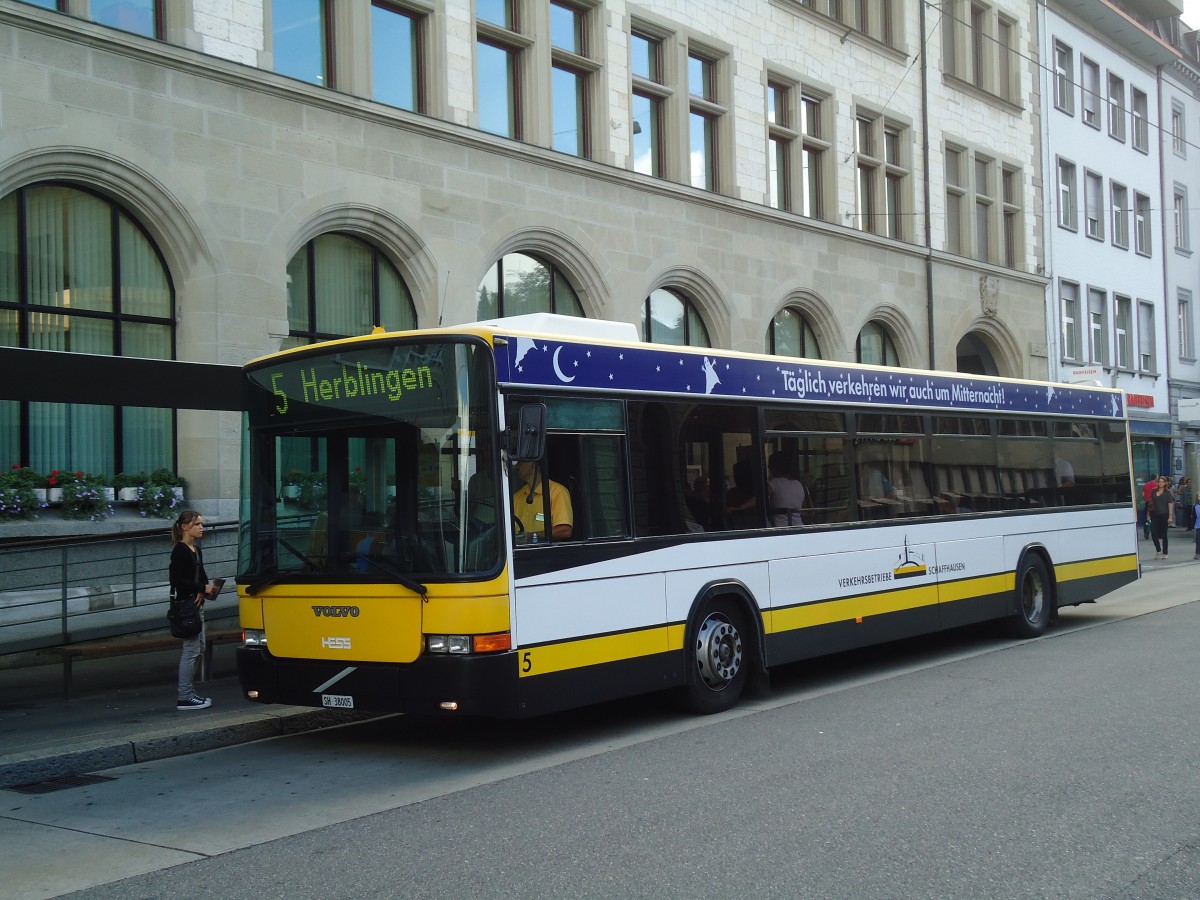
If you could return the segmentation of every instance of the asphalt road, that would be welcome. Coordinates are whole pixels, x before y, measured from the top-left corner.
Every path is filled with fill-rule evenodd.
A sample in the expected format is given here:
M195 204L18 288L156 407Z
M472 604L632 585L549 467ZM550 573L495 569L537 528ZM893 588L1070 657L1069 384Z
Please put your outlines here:
M402 717L107 771L112 781L34 797L0 791L0 896L54 896L82 887L81 897L655 897L1200 898L1200 768L1197 764L1200 603L1158 609L1149 578L1111 602L1064 613L1064 623L1044 639L1020 643L975 630L797 666L776 674L774 692L719 717L697 718L674 713L656 699L589 709L527 723L458 722L435 727ZM1178 602L1195 579L1179 577L1170 589Z

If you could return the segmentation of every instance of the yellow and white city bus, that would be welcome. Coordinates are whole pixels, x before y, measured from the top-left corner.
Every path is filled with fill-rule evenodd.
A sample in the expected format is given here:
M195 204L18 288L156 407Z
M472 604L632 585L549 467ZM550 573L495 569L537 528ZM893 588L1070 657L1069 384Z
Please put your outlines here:
M1088 602L1139 577L1124 395L1107 389L641 343L632 325L539 315L447 328L373 335L296 348L248 363L239 586L244 645L237 654L244 695L259 702L420 713L523 717L668 688L699 712L725 710L775 665L981 621L1000 620L1019 636L1040 636L1062 606Z

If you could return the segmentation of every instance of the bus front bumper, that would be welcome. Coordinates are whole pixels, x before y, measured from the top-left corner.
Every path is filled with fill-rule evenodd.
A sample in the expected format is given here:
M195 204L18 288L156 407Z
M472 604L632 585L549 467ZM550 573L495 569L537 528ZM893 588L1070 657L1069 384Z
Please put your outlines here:
M423 655L412 663L398 664L277 658L264 648L244 647L237 649L238 675L244 697L254 702L417 714L472 715L508 718L524 715L518 696L517 654L513 652L469 656Z

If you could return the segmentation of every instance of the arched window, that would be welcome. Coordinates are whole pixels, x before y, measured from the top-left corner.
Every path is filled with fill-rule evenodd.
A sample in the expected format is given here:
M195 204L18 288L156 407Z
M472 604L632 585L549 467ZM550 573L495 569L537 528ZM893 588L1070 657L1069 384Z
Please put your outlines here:
M584 316L583 309L575 291L561 270L554 264L524 253L506 254L495 263L479 284L477 291L477 319L482 320L535 313L551 313L580 317Z
M869 322L861 330L856 341L856 361L866 364L889 366L899 366L898 354L894 342L883 326L877 322Z
M776 314L767 332L765 342L767 354L818 359L822 358L821 350L813 328L807 317L797 307L785 307Z
M995 376L1000 374L994 357L986 343L977 335L973 333L967 333L959 342L956 348L956 370L961 373Z
M643 327L644 341L674 345L708 347L712 346L707 329L699 312L691 300L671 289L655 289L644 302Z
M175 349L175 309L173 287L160 253L139 224L120 206L98 195L63 183L24 187L0 199L0 346L31 349L173 360ZM175 466L174 412L170 409L16 400L0 400L0 460L31 466L41 473L64 468L109 475Z
M319 235L294 255L288 266L288 301L289 335L281 347L286 348L334 338L368 334L378 324L392 332L416 327L416 315L410 293L396 268L380 250L355 237L339 234Z

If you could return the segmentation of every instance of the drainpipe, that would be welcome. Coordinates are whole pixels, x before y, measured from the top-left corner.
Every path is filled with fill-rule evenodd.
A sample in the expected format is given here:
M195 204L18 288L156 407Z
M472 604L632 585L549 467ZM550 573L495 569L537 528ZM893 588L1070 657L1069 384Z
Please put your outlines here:
M925 2L919 2L920 30L922 36L921 57L921 109L922 131L923 175L926 286L927 300L927 320L928 366L931 370L936 368L932 245L931 240L931 192L930 177L928 65L927 61L929 38L927 31Z

